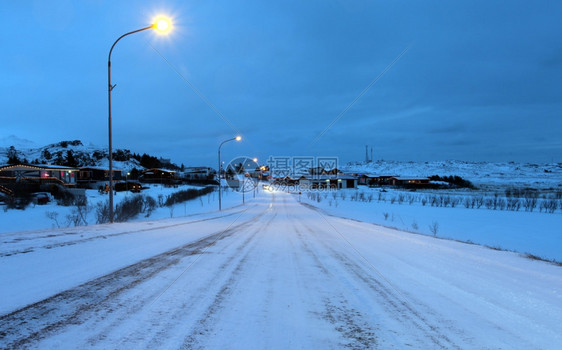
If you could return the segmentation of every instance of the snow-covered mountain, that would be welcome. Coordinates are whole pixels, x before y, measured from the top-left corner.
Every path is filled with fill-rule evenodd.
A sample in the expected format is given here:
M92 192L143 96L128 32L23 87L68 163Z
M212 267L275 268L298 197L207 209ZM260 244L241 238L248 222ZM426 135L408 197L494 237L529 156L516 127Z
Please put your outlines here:
M528 187L540 189L549 189L562 191L562 163L551 163L541 164L509 162L505 163L472 162L458 161L444 161L422 162L386 161L381 160L372 162L351 162L340 168L346 172L363 173L381 176L388 175L398 175L404 177L426 177L434 175L447 176L456 175L468 180L480 188L501 186Z

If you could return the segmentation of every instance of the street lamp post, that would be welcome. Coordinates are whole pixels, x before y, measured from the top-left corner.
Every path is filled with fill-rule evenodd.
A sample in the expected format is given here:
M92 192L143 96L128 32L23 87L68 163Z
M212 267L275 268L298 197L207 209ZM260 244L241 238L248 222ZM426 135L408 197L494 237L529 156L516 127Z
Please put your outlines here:
M254 185L253 197L255 198L256 196L256 189L259 184L259 179L260 178L256 177L256 183ZM258 160L257 158L253 158L254 164L255 162L258 167L256 169L260 168L259 167ZM254 173L255 175L255 171L254 169Z
M241 136L237 136L234 138L223 141L219 146L218 151L218 173L219 193L219 197L218 195L219 201L219 211L223 210L222 209L221 204L221 155L220 151L223 144L227 142L234 141L241 141Z
M109 163L109 217L110 223L114 223L113 188L113 171L112 148L112 114L111 93L115 85L112 85L111 80L111 55L115 46L120 40L126 36L150 29L155 29L161 33L167 33L170 29L170 25L169 21L163 18L158 19L150 26L126 33L118 38L111 47L108 57L108 107L109 111L108 116L108 137L109 141L108 143L109 153L108 157Z

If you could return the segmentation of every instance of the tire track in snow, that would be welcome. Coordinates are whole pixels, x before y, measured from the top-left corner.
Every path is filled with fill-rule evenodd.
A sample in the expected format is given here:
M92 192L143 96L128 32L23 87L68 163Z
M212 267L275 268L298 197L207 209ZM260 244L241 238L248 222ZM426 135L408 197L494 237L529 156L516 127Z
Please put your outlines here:
M341 336L344 342L341 346L352 349L376 349L378 346L378 339L377 334L380 328L376 325L371 325L369 317L365 316L362 312L350 306L344 294L338 293L334 296L334 291L330 291L331 295L326 292L322 300L323 310L313 312L316 316L329 322L333 327ZM338 277L332 273L328 266L321 260L316 252L312 249L310 240L305 239L308 237L315 237L315 234L308 235L304 235L297 225L293 223L293 228L297 235L304 251L311 257L314 262L314 266L324 278L337 281ZM317 288L322 288L320 284Z
M138 306L133 310L125 312L121 310L112 315L96 315L99 324L104 326L86 341L91 346L102 346L113 329L120 329L126 321L134 324L133 331L126 335L120 334L117 340L119 347L136 347L140 344L147 348L161 348L165 342L169 340L172 335L182 337L186 327L186 318L191 318L193 313L199 308L206 303L207 295L223 282L225 272L230 270L242 254L241 252L253 237L250 237L242 241L232 240L224 244L220 251L212 252L207 252L209 258L216 259L222 257L222 251L227 248L232 249L232 243L237 244L236 253L228 256L218 269L221 273L215 273L209 274L209 279L201 280L200 275L189 281L187 288L191 289L187 292L175 284L164 293L160 299L163 287L156 290L154 296L135 295L134 291L120 298L126 300L119 303L126 306L129 302ZM236 234L223 237L221 241L232 236L239 236L241 231L245 231L265 213L261 213L249 220L235 227ZM166 309L166 303L170 298L175 305L172 309ZM139 286L139 293L143 293L150 287L144 286ZM144 314L154 315L147 321L142 319ZM180 263L177 269L179 271L181 265L190 265L189 260ZM182 281L189 279L189 275L181 274ZM111 317L115 319L109 322L103 320L104 317ZM168 285L169 281L161 284ZM162 277L168 280L171 277ZM163 305L164 309L158 306Z
M34 246L30 246L0 253L0 258L29 253L34 251L37 249L50 249L73 245L103 239L142 232L145 232L182 226L208 221L213 220L220 219L241 213L241 211L234 212L219 216L186 222L156 226L138 230L113 233L103 233L94 236L90 236L85 238L81 235L72 240L54 243L48 243ZM26 240L35 241L45 239L50 239L68 236L74 236L80 234L80 232L63 232L56 234L49 234L42 236L35 236L28 238L18 238L3 242L4 245L19 243Z
M255 239L258 233L266 231L276 217L277 213L274 213L265 224L258 227L252 227L253 231L240 247L236 253L232 255L232 258L236 256L242 256L239 260L236 266L232 271L229 278L221 285L211 304L207 307L205 311L195 324L196 326L189 335L185 337L184 342L181 347L183 349L204 349L204 346L200 345L200 339L213 333L213 328L217 315L227 302L228 297L231 296L234 289L242 273L243 268L248 261L249 256L256 248L258 241ZM245 250L244 254L242 255L242 250ZM248 244L252 242L251 246Z
M179 263L185 257L198 254L205 248L235 233L249 221L247 221L223 231L216 232L196 241L157 255L88 282L69 290L62 292L51 297L0 317L0 346L8 348L26 348L43 339L59 332L69 326L83 323L95 314L108 310L112 310L111 305L118 296L127 291L150 279L159 273Z
M358 282L374 293L376 298L374 301L382 301L381 306L385 308L387 315L393 318L402 324L409 324L419 331L425 338L430 340L432 345L444 349L449 349L453 348L458 349L462 348L450 339L441 329L442 327L451 328L450 321L448 324L436 325L431 322L412 306L411 302L404 299L403 295L394 290L394 286L388 286L389 281L382 282L374 276L372 268L364 266L365 262L359 262L355 261L348 256L343 255L328 244L320 237L316 231L305 223L302 224L311 235L318 237L318 240L329 253L339 262L339 266L343 267L348 273L340 276L352 276ZM423 346L428 344L423 343L418 345ZM333 230L333 228L328 228L328 230ZM459 329L458 332L463 333Z

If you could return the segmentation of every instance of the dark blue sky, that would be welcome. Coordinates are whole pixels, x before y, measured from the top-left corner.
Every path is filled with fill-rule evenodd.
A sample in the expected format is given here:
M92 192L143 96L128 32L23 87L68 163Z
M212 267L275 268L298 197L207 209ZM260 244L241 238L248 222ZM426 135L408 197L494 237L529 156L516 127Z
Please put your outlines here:
M245 141L223 145L223 159L241 155L266 159L270 156L338 156L341 162L365 159L365 144L374 148L374 159L429 161L436 160L562 162L562 25L562 3L555 1L370 1L139 1L91 0L87 1L3 1L0 5L4 29L0 39L1 74L0 99L3 111L0 136L14 135L43 144L74 139L107 147L107 56L112 43L122 34L149 25L157 14L170 13L174 20L174 31L165 38L147 30L119 41L112 56L113 104L114 147L165 157L187 165L215 165L219 142L241 133ZM362 96L362 92L405 50L409 49Z

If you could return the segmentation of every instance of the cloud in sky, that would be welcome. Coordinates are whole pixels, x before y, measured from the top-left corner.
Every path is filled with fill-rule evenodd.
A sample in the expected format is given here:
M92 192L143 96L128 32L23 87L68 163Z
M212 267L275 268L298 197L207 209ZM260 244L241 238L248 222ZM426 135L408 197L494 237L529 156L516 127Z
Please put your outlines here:
M171 158L187 165L214 165L218 143L241 131L246 141L225 147L226 156L246 155L266 160L269 155L335 155L343 161L363 159L365 144L374 148L376 159L420 160L561 161L562 151L558 133L562 128L562 55L561 30L562 5L556 2L494 1L288 1L271 3L259 1L91 1L62 1L50 2L4 2L0 5L8 31L0 37L2 78L0 88L3 117L0 132L47 144L68 138L107 146L107 58L110 46L123 33L146 26L157 12L168 12L174 15L175 31L165 38L146 31L121 40L112 54L113 106L114 146ZM323 131L411 44L407 52L322 135Z

